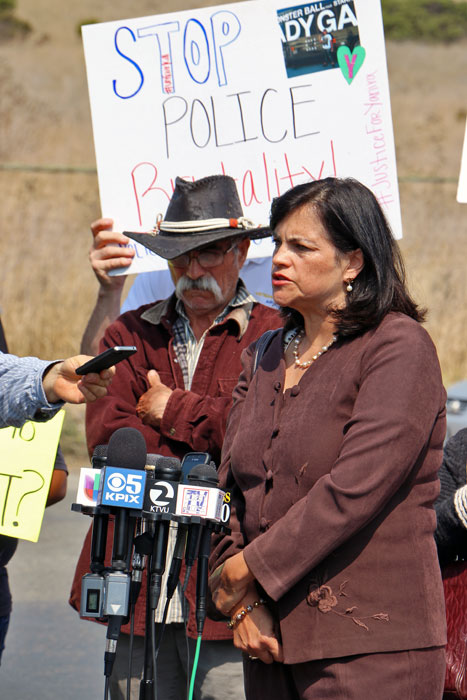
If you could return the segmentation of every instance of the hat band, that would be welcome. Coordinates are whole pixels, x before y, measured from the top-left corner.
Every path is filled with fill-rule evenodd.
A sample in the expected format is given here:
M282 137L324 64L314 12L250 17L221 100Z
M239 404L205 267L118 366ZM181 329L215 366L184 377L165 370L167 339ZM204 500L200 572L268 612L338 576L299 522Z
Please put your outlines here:
M245 217L238 218L220 218L191 221L180 221L174 222L161 220L156 223L156 228L160 231L175 233L196 233L225 228L241 229L248 230L258 228L253 222Z

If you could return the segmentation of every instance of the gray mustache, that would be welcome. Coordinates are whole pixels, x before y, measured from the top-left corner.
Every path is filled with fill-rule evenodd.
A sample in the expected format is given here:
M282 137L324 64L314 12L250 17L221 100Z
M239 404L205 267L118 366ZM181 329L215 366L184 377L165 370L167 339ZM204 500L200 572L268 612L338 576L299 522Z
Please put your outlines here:
M178 280L175 291L178 298L181 298L186 291L195 290L201 290L211 292L218 301L222 301L222 292L216 280L209 274L197 279L192 279L184 275Z

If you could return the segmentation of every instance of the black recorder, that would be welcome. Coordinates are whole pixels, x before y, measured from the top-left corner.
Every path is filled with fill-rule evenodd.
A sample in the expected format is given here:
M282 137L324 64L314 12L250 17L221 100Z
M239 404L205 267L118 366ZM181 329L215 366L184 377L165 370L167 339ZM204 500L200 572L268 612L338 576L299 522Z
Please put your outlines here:
M76 374L83 375L90 373L98 373L105 369L107 369L137 352L137 348L134 346L115 346L110 348L83 364L75 370Z

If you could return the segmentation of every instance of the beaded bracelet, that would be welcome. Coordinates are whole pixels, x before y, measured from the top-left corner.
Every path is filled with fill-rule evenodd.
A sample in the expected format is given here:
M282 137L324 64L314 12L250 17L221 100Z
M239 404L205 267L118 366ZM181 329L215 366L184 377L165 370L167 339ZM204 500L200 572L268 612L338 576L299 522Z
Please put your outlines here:
M260 599L248 605L240 610L227 624L228 629L233 629L237 624L241 622L246 615L251 613L254 609L260 606L266 604L266 600Z

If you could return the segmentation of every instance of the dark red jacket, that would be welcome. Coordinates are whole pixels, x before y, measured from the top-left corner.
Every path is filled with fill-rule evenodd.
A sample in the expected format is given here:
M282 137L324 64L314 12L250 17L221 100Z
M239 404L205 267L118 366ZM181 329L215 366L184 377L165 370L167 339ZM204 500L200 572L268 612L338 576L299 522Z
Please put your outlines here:
M241 370L240 358L243 350L266 330L282 326L278 312L260 304L253 304L248 324L243 324L238 310L234 310L225 321L210 329L206 336L193 378L191 390L185 391L182 373L177 361L173 346L172 325L176 318L174 298L145 306L124 314L109 326L101 343L101 350L116 345L135 345L138 349L137 353L117 365L116 374L106 397L87 407L86 422L88 447L90 455L97 444L107 444L112 434L120 427L134 427L142 433L146 440L147 452L180 458L190 451L209 452L215 463L219 464L227 417L232 401L231 396ZM148 390L149 386L146 376L149 369L156 369L162 382L174 390L167 404L160 430L143 424L134 411L140 396ZM81 578L89 570L90 554L90 532L88 532L77 566L70 597L70 604L78 610L80 602ZM143 636L145 632L146 575L135 610L135 633ZM203 637L207 639L229 639L231 635L225 624L206 620ZM189 635L196 637L194 610L196 573L193 569L187 591L190 606ZM109 527L108 556L110 561L112 533ZM121 629L129 633L128 626Z

